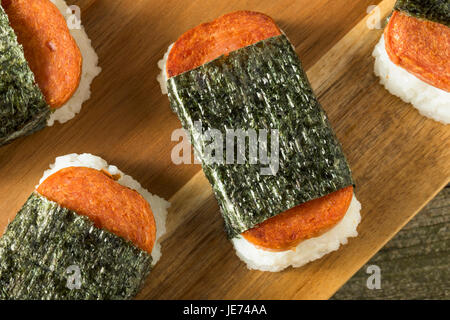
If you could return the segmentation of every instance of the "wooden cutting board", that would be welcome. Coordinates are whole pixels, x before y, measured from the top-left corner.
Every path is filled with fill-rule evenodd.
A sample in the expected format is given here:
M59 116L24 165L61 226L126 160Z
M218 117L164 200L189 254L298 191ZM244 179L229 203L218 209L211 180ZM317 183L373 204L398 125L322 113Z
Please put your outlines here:
M394 0L374 1L323 0L248 1L234 0L221 1L179 0L82 0L68 2L81 7L83 23L99 56L103 71L93 84L93 95L76 118L68 123L55 126L0 148L0 231L13 218L34 188L44 171L56 156L77 152L97 154L139 180L148 190L172 201L163 244L163 255L138 298L151 299L327 299L342 285L425 205L450 179L450 128L421 116L414 108L388 93L379 83L373 72L372 50L383 30L370 30L366 23L368 5L378 5L381 18L386 17L394 5ZM357 185L357 196L363 206L359 235L340 250L304 267L276 273L249 271L237 257L223 230L223 223L210 187L198 165L174 165L171 160L171 150L178 142L171 142L171 132L181 126L176 116L172 113L166 96L162 96L156 78L158 74L157 62L172 42L187 29L223 14L240 9L260 11L273 17L290 38L302 60L313 87L329 117L348 157Z

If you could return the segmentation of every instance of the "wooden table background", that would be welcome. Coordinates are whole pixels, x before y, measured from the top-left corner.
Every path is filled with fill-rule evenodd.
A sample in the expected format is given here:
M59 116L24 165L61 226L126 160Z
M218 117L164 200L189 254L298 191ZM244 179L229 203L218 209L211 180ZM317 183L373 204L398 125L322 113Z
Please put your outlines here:
M330 297L431 199L450 181L450 128L418 115L415 109L389 94L379 83L373 72L372 48L381 36L381 30L368 30L365 19L367 6L379 5L381 17L386 17L395 1L293 0L278 1L122 0L81 0L68 2L81 6L83 23L99 56L103 72L94 82L92 98L85 104L81 113L69 123L52 127L0 149L0 231L11 220L33 190L43 172L56 156L76 152L97 154L139 180L147 189L173 202L168 219L168 232L163 243L163 257L153 271L139 298L156 299L198 298L261 299L324 299ZM175 166L170 159L171 148L178 143L170 141L172 131L180 127L179 121L169 108L167 97L161 95L156 78L159 71L156 64L171 43L187 29L221 15L239 9L261 11L273 17L290 38L301 58L320 101L327 112L348 157L358 186L357 195L363 206L363 220L359 228L360 236L339 251L299 269L290 269L277 274L248 271L236 256L223 231L223 224L210 188L197 165Z
M333 297L333 299L349 300L360 299L415 299L441 299L446 300L450 299L450 185L444 189L385 246L350 279ZM370 275L367 272L367 267L377 265L381 271L381 289L368 289L367 280Z

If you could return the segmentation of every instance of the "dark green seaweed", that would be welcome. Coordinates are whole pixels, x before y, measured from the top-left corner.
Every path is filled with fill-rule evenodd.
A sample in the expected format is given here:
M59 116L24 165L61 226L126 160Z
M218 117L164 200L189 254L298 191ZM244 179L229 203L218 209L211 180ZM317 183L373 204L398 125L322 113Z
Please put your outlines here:
M65 209L34 192L9 226L0 241L0 298L7 299L130 299L136 295L150 271L152 258L149 254L110 232L96 228L88 218L79 215L72 211ZM72 283L70 277L74 271L67 268L72 266L76 266L80 272L81 287L69 289L68 284Z
M238 50L201 66L172 78L168 80L170 102L173 109L178 115L184 128L189 132L198 158L202 161L202 166L206 176L212 185L225 221L225 227L229 237L232 238L268 219L297 205L323 196L353 184L351 172L341 147L333 132L326 115L316 98L296 53L285 36L277 36ZM206 159L204 153L207 142L194 125L195 121L201 121L203 129L218 129L225 136L226 129L241 129L245 131L252 129L279 129L279 170L276 175L261 175L261 163L251 164L247 152L245 164L230 164L212 163Z
M450 0L398 0L395 5L395 9L406 13L412 16L440 23L450 27Z
M34 75L30 69L24 55L21 45L17 42L17 38L12 28L10 27L8 18L0 4L0 126L0 146L10 142L16 138L33 133L45 127L48 118L50 114L50 108L46 103L42 93L35 82Z

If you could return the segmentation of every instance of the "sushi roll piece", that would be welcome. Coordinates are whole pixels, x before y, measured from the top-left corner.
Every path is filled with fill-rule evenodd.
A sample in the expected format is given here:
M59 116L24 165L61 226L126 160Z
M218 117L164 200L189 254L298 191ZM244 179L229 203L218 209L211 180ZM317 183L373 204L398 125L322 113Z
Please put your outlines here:
M404 101L413 105L423 115L445 124L450 124L450 0L398 0L382 36L373 53L375 60L375 74L380 77L380 81L390 93L399 97Z
M56 158L56 162L45 173L36 189L7 228L0 241L0 299L7 299L131 299L138 293L151 269L161 257L160 239L165 232L165 222L169 203L161 198L151 194L136 181L99 157L88 154L71 154Z
M225 227L238 255L250 269L276 272L291 266L298 267L338 249L348 238L357 236L361 205L354 195L354 184L348 163L324 112L313 92L293 46L271 18L258 12L240 11L225 15L187 31L173 44L159 65L163 73L158 77L163 93L166 88L172 108L189 134L197 157L202 163L203 170L212 186L225 222ZM278 164L270 165L271 174L263 173L263 161L252 162L249 149L245 151L245 162L211 161L207 150L212 139L203 133L210 129L219 130L224 138L230 130L245 132L265 130L279 133L267 140L265 146L260 140L255 143L261 151L271 149L270 156L279 156ZM268 146L268 140L279 141L278 155Z
M101 70L98 66L98 58L83 27L75 24L69 31L68 22L73 23L72 11L63 0L0 0L0 7L0 124L0 145L4 145L21 136L28 135L47 126L52 126L56 120L62 124L74 117L81 109L82 104L90 98L90 87L91 83Z

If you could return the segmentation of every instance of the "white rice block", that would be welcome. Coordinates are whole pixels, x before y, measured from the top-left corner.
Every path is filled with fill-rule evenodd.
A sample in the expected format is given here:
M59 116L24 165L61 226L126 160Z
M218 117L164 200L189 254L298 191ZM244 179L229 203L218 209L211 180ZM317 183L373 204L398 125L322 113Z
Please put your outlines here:
M351 203L345 216L337 225L327 232L318 237L308 239L302 242L295 248L291 250L278 252L264 250L257 247L241 236L232 240L234 247L239 258L246 263L248 268L263 271L278 272L291 266L296 268L318 259L331 252L339 249L340 245L346 245L349 237L355 237L358 235L357 228L361 220L360 209L361 211L361 205L354 195Z
M168 93L167 84L167 78L166 67L169 54L174 44L174 43L169 46L169 47L167 51L161 60L158 61L158 66L160 70L160 74L157 77L157 81L159 82L162 94L165 95L169 94Z
M91 45L91 41L88 37L83 26L80 26L80 29L74 29L69 27L70 33L76 42L82 55L82 73L79 85L73 96L61 107L51 114L51 115L47 122L47 126L53 126L56 120L61 123L65 123L75 117L81 110L82 104L90 98L91 94L90 87L93 80L101 72L101 68L98 65L98 57L94 49ZM69 8L64 0L51 0L56 6L67 20L69 16L72 16L72 12Z
M372 55L375 59L375 65L374 70L376 75L380 77L380 81L390 93L399 97L404 101L411 104L423 115L445 124L450 124L450 93L435 87L423 81L399 66L393 63L390 59L385 48L384 36L382 36L378 44L376 45Z
M153 195L140 185L136 180L120 171L116 166L110 165L100 157L85 153L83 154L75 154L75 153L55 158L55 163L50 165L50 169L45 171L42 178L40 180L39 185L47 178L51 175L64 168L69 167L86 167L100 170L104 169L113 175L120 175L120 178L117 182L122 185L132 189L136 191L143 196L146 201L150 204L155 219L156 227L156 239L154 247L152 251L152 265L155 265L161 257L161 248L160 239L166 232L166 227L167 209L170 207L170 203L163 199L155 195Z

